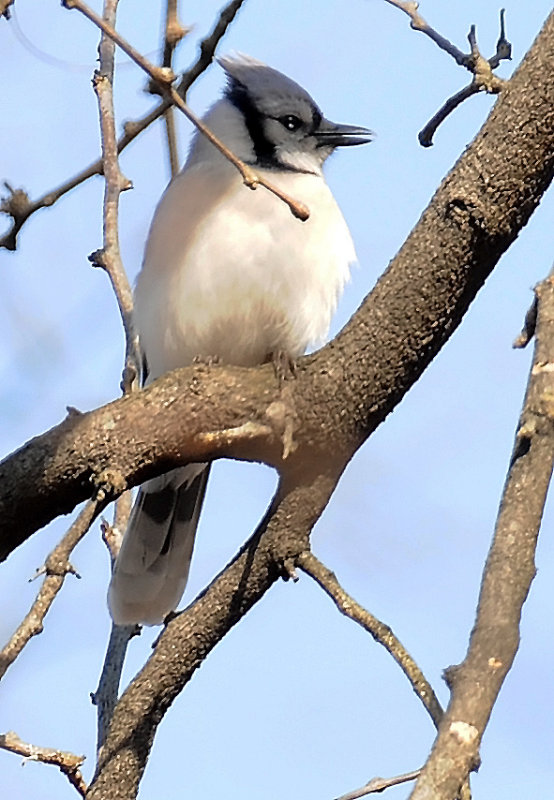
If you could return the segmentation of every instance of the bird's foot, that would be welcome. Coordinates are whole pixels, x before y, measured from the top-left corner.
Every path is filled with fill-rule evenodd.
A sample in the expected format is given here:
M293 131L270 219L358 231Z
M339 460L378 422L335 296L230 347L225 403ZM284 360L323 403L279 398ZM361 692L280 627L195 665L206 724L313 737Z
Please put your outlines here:
M285 381L296 377L297 367L295 359L288 353L282 350L276 350L269 354L267 361L272 363L275 375L281 387Z
M192 365L203 365L209 367L220 365L222 364L222 359L217 355L198 355L193 358Z

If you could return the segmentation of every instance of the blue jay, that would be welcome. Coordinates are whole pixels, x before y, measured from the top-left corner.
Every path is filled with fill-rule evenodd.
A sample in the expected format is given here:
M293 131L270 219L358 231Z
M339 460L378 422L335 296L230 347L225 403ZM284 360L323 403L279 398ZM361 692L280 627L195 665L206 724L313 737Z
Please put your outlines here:
M260 186L255 192L245 187L236 168L201 134L195 133L184 169L168 186L154 215L135 292L136 322L147 367L147 383L170 370L190 364L197 357L216 357L226 364L249 366L260 364L280 353L293 360L325 338L336 304L356 257L350 232L322 173L323 164L336 147L370 142L372 132L362 127L334 124L325 118L309 94L294 81L253 58L240 55L218 59L228 78L224 94L206 113L204 122L237 156L290 196L306 204L311 214L305 223L294 217L286 204ZM187 580L197 524L210 470L208 464L191 464L149 481L141 487L114 568L109 593L109 609L116 624L159 624L179 603Z

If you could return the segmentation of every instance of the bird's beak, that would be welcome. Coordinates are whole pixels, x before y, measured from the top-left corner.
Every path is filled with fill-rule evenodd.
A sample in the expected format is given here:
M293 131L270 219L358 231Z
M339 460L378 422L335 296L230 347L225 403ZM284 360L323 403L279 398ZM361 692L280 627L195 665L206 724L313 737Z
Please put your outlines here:
M318 129L314 134L318 142L318 146L336 147L362 144L371 142L375 134L371 130L364 127L333 123L333 122L323 118Z

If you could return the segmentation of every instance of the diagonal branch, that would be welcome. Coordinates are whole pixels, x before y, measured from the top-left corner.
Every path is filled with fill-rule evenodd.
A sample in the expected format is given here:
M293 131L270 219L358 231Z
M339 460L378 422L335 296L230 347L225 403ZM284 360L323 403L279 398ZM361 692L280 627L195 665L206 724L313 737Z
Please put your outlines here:
M95 502L89 502L61 540L47 558L43 570L46 575L36 598L30 610L9 641L0 652L0 678L2 678L9 667L17 658L31 638L41 633L43 629L44 619L61 588L68 573L76 574L69 561L71 553L75 547L87 532L99 512L99 505Z
M18 233L30 216L40 209L52 206L64 195L93 176L102 174L102 159L98 159L79 173L43 195L35 201L31 201L25 191L13 188L6 182L4 183L9 195L0 201L0 212L8 214L13 220L11 227L0 239L0 248L4 248L12 251L16 249ZM177 87L183 99L194 82L209 66L217 47L244 1L245 0L231 0L222 10L211 33L200 42L200 52L196 61L183 75ZM122 152L133 140L164 114L171 104L168 99L164 99L152 110L137 120L127 122L124 126L124 132L117 142L118 153ZM7 0L0 0L0 11L2 8L1 2Z
M356 790L351 791L335 799L337 800L357 800L370 794L380 793L388 788L417 779L421 771L419 769L414 771L396 776L387 779L378 777L372 778L368 783Z
M293 561L307 548L309 533L328 501L336 482L332 476L312 474L304 477L304 481L289 490L282 485L258 530L229 565L187 609L173 618L160 637L151 657L125 693L116 707L106 742L100 756L98 769L87 794L88 800L130 800L135 797L139 781L146 763L156 729L167 709L212 649L264 594L279 577L286 561ZM125 774L124 782L117 778Z
M465 660L460 666L449 669L447 675L452 695L431 754L412 795L413 800L432 797L436 800L451 800L471 770L478 766L480 742L502 684L514 660L520 641L519 628L522 610L536 571L534 561L537 539L554 463L554 320L554 272L536 288L537 302L537 331L534 358L497 521L494 537L484 570L476 621Z
M41 747L24 742L15 732L11 731L0 735L0 748L4 749L26 758L57 766L82 797L85 797L87 790L80 768L84 761L84 757L51 748Z
M411 684L412 688L423 704L437 728L443 715L443 710L433 689L418 666L388 625L384 624L356 602L341 586L334 573L318 560L310 551L306 551L298 558L298 565L305 572L322 588L335 603L339 611L362 626L374 639L378 643L384 646L401 668Z
M262 186L284 202L290 209L293 215L303 221L309 218L309 209L301 202L293 198L267 179L259 174L250 166L237 157L205 124L186 104L177 90L172 85L176 77L171 69L154 65L140 53L111 26L100 17L82 0L63 0L63 4L69 9L77 9L106 34L140 67L158 84L163 95L179 108L194 125L241 174L245 186L253 190Z

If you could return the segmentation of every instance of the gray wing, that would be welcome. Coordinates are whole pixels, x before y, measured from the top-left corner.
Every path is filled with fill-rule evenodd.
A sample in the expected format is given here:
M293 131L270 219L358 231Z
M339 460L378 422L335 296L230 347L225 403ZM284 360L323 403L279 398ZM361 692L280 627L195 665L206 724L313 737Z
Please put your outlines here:
M108 594L108 602L112 619L118 625L137 624L153 625L162 623L167 614L175 609L179 602L186 586L199 516L205 493L210 464L191 464L145 483L139 490L114 568Z

